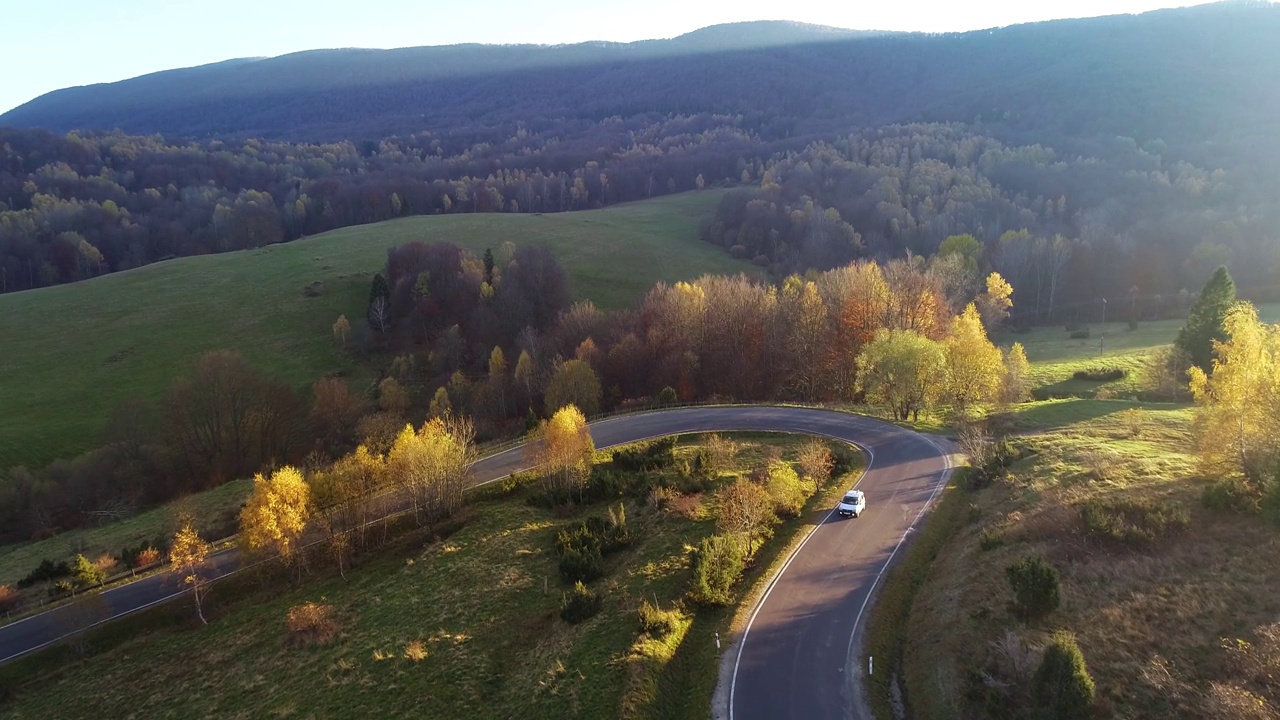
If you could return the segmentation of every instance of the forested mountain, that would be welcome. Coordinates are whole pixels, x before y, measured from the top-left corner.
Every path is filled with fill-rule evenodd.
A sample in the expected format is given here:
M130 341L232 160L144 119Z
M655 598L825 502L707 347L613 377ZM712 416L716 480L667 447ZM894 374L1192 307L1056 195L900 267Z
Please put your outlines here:
M1280 31L1280 10L1266 3L1227 3L1138 15L1049 22L958 34L845 35L810 26L753 24L712 28L670 40L624 44L594 43L552 47L467 45L386 50L320 50L261 60L242 60L154 74L117 83L54 91L0 117L0 124L56 130L119 128L130 133L160 133L192 137L263 137L313 141L378 139L395 134L465 131L477 140L500 141L520 126L536 132L557 125L642 114L744 114L748 128L767 139L910 121L980 121L1016 139L1062 144L1065 139L1126 136L1143 143L1161 141L1182 159L1218 163L1226 152L1246 153L1276 129L1280 111L1280 56L1273 48Z
M948 235L973 234L981 245L978 261L1009 274L1021 296L1035 289L1052 311L1063 298L1168 294L1197 287L1217 264L1228 264L1245 289L1279 283L1280 83L1280 7L1271 4L1225 3L1142 15L1052 22L952 35L857 34L798 24L750 23L709 28L671 40L562 46L459 46L383 51L318 51L265 60L239 60L47 95L0 118L0 123L54 128L119 126L125 130L0 130L0 292L40 287L184 255L252 248L338 227L413 214L460 212L553 212L594 207L717 184L741 184L750 191L731 196L707 225L706 239L781 273L831 267L855 258L934 253Z

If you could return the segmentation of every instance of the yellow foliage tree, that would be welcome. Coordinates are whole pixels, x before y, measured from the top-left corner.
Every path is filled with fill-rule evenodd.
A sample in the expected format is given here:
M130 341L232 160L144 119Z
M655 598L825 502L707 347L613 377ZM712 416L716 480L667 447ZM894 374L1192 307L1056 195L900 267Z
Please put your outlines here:
M445 387L441 387L436 390L429 407L429 415L434 418L446 416L452 412L452 406L447 389Z
M1030 399L1030 367L1024 348L1021 343L1015 342L1004 354L1004 375L1002 391L1002 400L1007 403L1015 403L1024 402Z
M557 410L551 418L542 422L532 434L526 449L526 460L540 471L544 490L551 496L566 496L584 486L591 469L595 447L585 417L575 405L568 405Z
M182 584L191 588L197 614L202 624L208 624L202 610L202 605L210 578L211 567L207 559L211 553L211 546L201 538L188 518L176 533L169 553L170 572L181 580Z
M995 328L1008 317L1012 304L1013 287L998 273L994 271L986 277L986 291L978 297L977 302L981 312L981 316L988 327Z
M953 320L950 332L944 343L946 349L948 370L948 396L959 414L964 415L973 404L998 400L1005 368L1000 350L990 342L975 305L971 302L961 314Z
M338 340L341 347L346 348L347 337L351 330L350 324L345 315L340 315L334 324L332 328L334 336Z
M1210 376L1194 365L1189 372L1191 390L1199 407L1195 423L1199 454L1204 470L1210 474L1242 477L1257 487L1261 487L1280 460L1280 325L1265 325L1259 321L1256 308L1247 302L1239 302L1232 306L1224 319L1227 341L1214 343L1215 357Z
M379 405L382 410L397 414L402 414L410 407L410 399L407 391L394 377L388 377L379 382Z
M416 432L407 424L391 447L387 460L388 469L396 485L406 491L413 503L415 518L418 522L433 521L449 516L460 507L469 476L470 468L476 458L473 426L469 420L449 415L430 419Z
M292 560L307 526L311 512L309 487L298 470L286 465L272 473L269 479L260 474L255 475L253 491L240 514L241 540L251 552L276 554L285 562Z

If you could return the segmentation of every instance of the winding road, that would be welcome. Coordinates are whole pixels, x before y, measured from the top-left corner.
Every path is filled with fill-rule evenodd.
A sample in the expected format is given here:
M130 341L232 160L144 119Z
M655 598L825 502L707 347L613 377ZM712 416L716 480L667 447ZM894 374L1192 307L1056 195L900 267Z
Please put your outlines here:
M868 509L858 518L845 519L828 512L776 576L743 629L726 649L714 715L732 720L800 718L807 719L865 717L858 682L866 660L856 651L872 592L900 546L947 481L950 458L931 438L884 422L836 411L772 406L725 406L676 409L625 415L594 422L590 427L597 447L604 448L666 435L707 431L778 431L822 436L855 444L866 452L869 463L857 486L868 494ZM0 627L0 664L60 641L87 624L84 614L64 606ZM154 575L100 593L112 619L161 603L183 593L166 575ZM480 460L472 469L478 485L500 479L525 467L522 448L518 447ZM219 575L228 574L240 566L234 548L212 556Z

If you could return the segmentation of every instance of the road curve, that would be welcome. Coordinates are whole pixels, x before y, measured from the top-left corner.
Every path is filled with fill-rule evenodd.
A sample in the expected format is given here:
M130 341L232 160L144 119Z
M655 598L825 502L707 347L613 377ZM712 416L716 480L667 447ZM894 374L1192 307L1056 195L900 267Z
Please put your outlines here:
M828 513L784 567L759 604L726 662L731 664L727 680L727 702L721 712L733 720L799 718L841 718L859 716L854 689L861 661L855 659L855 632L859 631L872 590L902 541L944 484L950 464L934 441L908 430L862 416L816 409L763 406L726 406L676 409L619 416L590 424L596 447L605 448L665 435L709 431L778 431L817 435L857 444L867 453L869 465L858 486L868 494L868 509L857 519L842 519ZM64 606L0 627L0 664L58 641L85 626L84 614ZM163 602L182 593L166 575L155 575L101 592L111 619ZM522 448L518 447L480 460L472 469L478 485L497 480L525 467ZM220 576L239 568L238 553L228 549L212 557Z

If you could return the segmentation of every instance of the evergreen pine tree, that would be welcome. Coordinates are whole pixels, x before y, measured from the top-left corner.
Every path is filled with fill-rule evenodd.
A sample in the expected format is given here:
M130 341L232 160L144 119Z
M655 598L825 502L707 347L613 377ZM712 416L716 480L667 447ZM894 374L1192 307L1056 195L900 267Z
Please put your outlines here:
M1204 287L1198 299L1191 309L1186 323L1178 335L1175 346L1186 352L1193 364L1208 373L1212 371L1213 342L1226 340L1224 321L1227 312L1236 299L1235 285L1226 267L1221 265Z
M1095 694L1095 687L1075 638L1068 632L1057 632L1053 637L1033 678L1033 692L1036 703L1046 716L1063 720L1083 720L1089 717Z
M490 248L486 248L483 258L484 274L484 281L492 286L494 275L495 261L494 256Z

